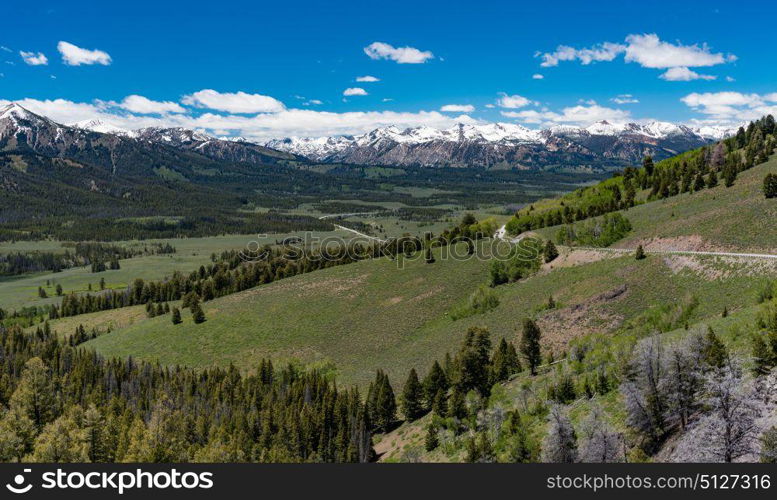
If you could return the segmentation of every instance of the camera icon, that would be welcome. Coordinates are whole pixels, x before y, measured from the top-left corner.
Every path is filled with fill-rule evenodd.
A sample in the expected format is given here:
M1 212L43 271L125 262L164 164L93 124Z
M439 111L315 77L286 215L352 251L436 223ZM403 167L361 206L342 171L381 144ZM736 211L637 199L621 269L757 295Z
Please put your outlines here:
M33 486L32 484L28 484L24 486L26 479L23 474L17 474L13 480L13 484L10 483L6 484L7 489L13 493L20 494L27 493ZM24 469L23 472L26 473L30 473L32 469Z

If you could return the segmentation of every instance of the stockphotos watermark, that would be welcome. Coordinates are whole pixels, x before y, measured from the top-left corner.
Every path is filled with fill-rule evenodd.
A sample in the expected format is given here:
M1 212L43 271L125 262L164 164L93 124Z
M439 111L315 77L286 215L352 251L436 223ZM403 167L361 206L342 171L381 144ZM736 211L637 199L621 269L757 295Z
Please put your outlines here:
M15 474L11 481L6 484L7 490L15 494L22 495L38 488L45 490L79 490L83 489L100 490L121 495L130 490L142 489L153 490L208 490L214 486L213 472L181 472L174 468L167 471L148 472L138 468L133 471L67 471L60 468L40 473L37 483L32 477L32 469L26 468L20 473Z
M533 238L525 238L515 241L499 238L483 238L477 241L466 237L457 237L450 241L412 236L406 236L384 240L363 234L347 238L335 235L323 237L306 231L302 236L289 237L269 243L272 239L266 234L258 234L255 240L250 240L239 254L240 258L247 262L268 261L281 254L286 261L318 261L341 262L345 260L357 261L367 258L387 257L395 261L398 268L402 269L406 263L426 260L426 249L430 246L434 251L434 260L442 260L465 261L470 259L507 261L512 260L534 261L542 252L542 246L538 240Z

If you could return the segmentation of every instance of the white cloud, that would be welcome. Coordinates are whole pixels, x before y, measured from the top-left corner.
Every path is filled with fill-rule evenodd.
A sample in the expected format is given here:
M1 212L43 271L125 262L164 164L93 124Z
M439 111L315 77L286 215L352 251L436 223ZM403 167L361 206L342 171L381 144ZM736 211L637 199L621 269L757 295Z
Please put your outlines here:
M630 94L621 94L609 100L617 104L630 104L639 103L639 100Z
M199 108L209 109L231 113L271 113L281 111L285 109L285 105L280 101L272 97L259 94L249 94L241 91L234 93L223 93L210 89L204 89L190 95L184 96L181 101L183 104Z
M532 79L539 80L544 79L544 75L540 74L533 74L532 77Z
M518 95L508 95L505 93L500 93L501 97L497 100L497 104L501 107L514 109L524 107L533 103L532 101L522 96Z
M725 79L728 82L733 82L737 81L732 77L730 76L726 76Z
M391 98L384 98L383 97L382 102L391 102L395 99Z
M346 96L364 96L368 95L368 92L362 88L356 87L352 88L348 88L343 91L343 95Z
M208 112L198 115L190 112L155 115L133 113L114 102L97 100L85 103L59 99L47 100L23 99L16 102L33 112L49 117L58 122L67 124L79 121L97 119L109 124L126 129L134 129L142 127L183 127L220 136L241 136L259 142L274 138L292 136L318 136L348 134L360 134L380 127L395 125L401 128L423 126L448 129L458 123L479 123L465 114L454 116L435 111L400 112L390 111L371 111L336 113L309 109L284 109L276 113L262 113L251 116L243 114L221 114ZM9 103L0 99L0 105Z
M378 82L381 80L378 78L370 75L366 75L364 76L360 76L356 78L357 83L358 82Z
M439 111L446 112L450 112L469 113L474 111L475 107L472 105L450 104L441 107Z
M12 49L9 48L5 46L0 46L0 50L1 50L5 52L12 52Z
M34 66L43 65L47 65L48 61L47 57L41 52L36 53L32 52L20 51L20 55L26 64Z
M95 49L93 50L84 49L65 41L60 41L56 47L62 56L64 64L72 66L100 64L98 65L107 65L111 64L112 60L109 54L103 51Z
M694 110L705 115L705 121L710 123L727 124L736 124L757 119L768 114L777 115L777 92L762 95L753 93L749 94L730 91L724 92L692 93L682 97L681 101Z
M593 62L602 61L611 61L626 49L624 45L606 42L590 48L576 49L572 47L563 45L559 45L555 51L551 53L536 53L535 56L542 59L541 67L556 67L560 61L570 61L579 60L582 64L587 65Z
M658 77L668 81L687 81L703 79L704 80L715 80L717 77L713 75L701 74L694 71L686 67L672 67Z
M485 107L491 109L497 107L493 104L489 103L490 104L486 104Z
M501 111L502 115L509 118L514 118L525 123L547 126L562 124L584 126L597 122L605 120L611 122L622 122L630 119L630 114L627 110L623 110L601 106L595 103L574 106L564 108L559 112L552 111L546 108L539 110L509 111Z
M142 114L155 114L178 113L186 113L185 109L177 103L168 101L154 101L139 95L131 95L124 98L124 100L120 103L120 107L130 112Z
M393 47L392 45L382 42L375 42L364 48L365 54L372 59L385 59L392 60L400 64L419 64L424 63L428 60L434 58L433 52L428 51L424 51L411 47Z
M697 79L715 79L710 75L703 75L693 72L688 68L697 67L708 67L736 61L736 56L712 51L706 44L683 45L679 42L673 44L662 40L655 34L629 34L623 43L604 42L591 47L578 49L570 46L559 45L554 52L545 53L537 52L535 56L541 58L541 67L553 67L564 61L578 61L584 65L602 61L613 61L617 56L624 55L624 62L634 62L645 68L668 69L660 78L672 81L685 81Z
M700 46L696 44L685 46L681 44L674 45L660 40L656 34L649 34L637 35L633 34L626 37L627 43L625 61L630 62L637 62L642 66L648 68L699 67L707 67L735 61L737 56L712 53L706 44Z
M320 100L316 99L310 99L303 103L303 105L309 106L310 105L321 105L324 103Z

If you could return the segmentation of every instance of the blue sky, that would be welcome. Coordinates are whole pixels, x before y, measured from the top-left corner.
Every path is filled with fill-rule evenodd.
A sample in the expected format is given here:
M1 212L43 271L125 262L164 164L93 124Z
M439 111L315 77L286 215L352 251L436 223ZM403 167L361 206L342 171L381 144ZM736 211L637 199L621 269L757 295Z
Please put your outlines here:
M126 3L80 2L76 5L16 2L2 7L6 21L0 35L0 101L15 101L67 123L96 117L123 127L151 125L182 125L221 134L263 138L278 136L355 133L386 124L448 126L458 121L506 121L536 127L558 124L584 125L602 118L614 121L655 119L698 124L734 124L777 109L777 56L772 32L777 6L752 2L620 2L395 2L377 4L362 2L141 2ZM380 81L359 83L357 76L374 76Z

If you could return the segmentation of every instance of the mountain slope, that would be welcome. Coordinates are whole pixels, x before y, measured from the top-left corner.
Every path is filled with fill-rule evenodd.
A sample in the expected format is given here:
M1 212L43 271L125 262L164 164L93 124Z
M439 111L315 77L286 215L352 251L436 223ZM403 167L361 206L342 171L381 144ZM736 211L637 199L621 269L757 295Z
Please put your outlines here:
M503 167L539 169L553 167L590 166L609 168L640 161L643 156L650 155L660 159L706 144L730 134L729 130L708 128L704 130L697 130L664 122L613 124L603 121L587 127L561 126L543 130L532 130L516 124L498 123L483 125L460 125L446 130L423 127L404 129L393 127L380 128L359 136L311 138L291 138L269 141L266 145L274 149L288 151L317 161L388 165L449 167Z

